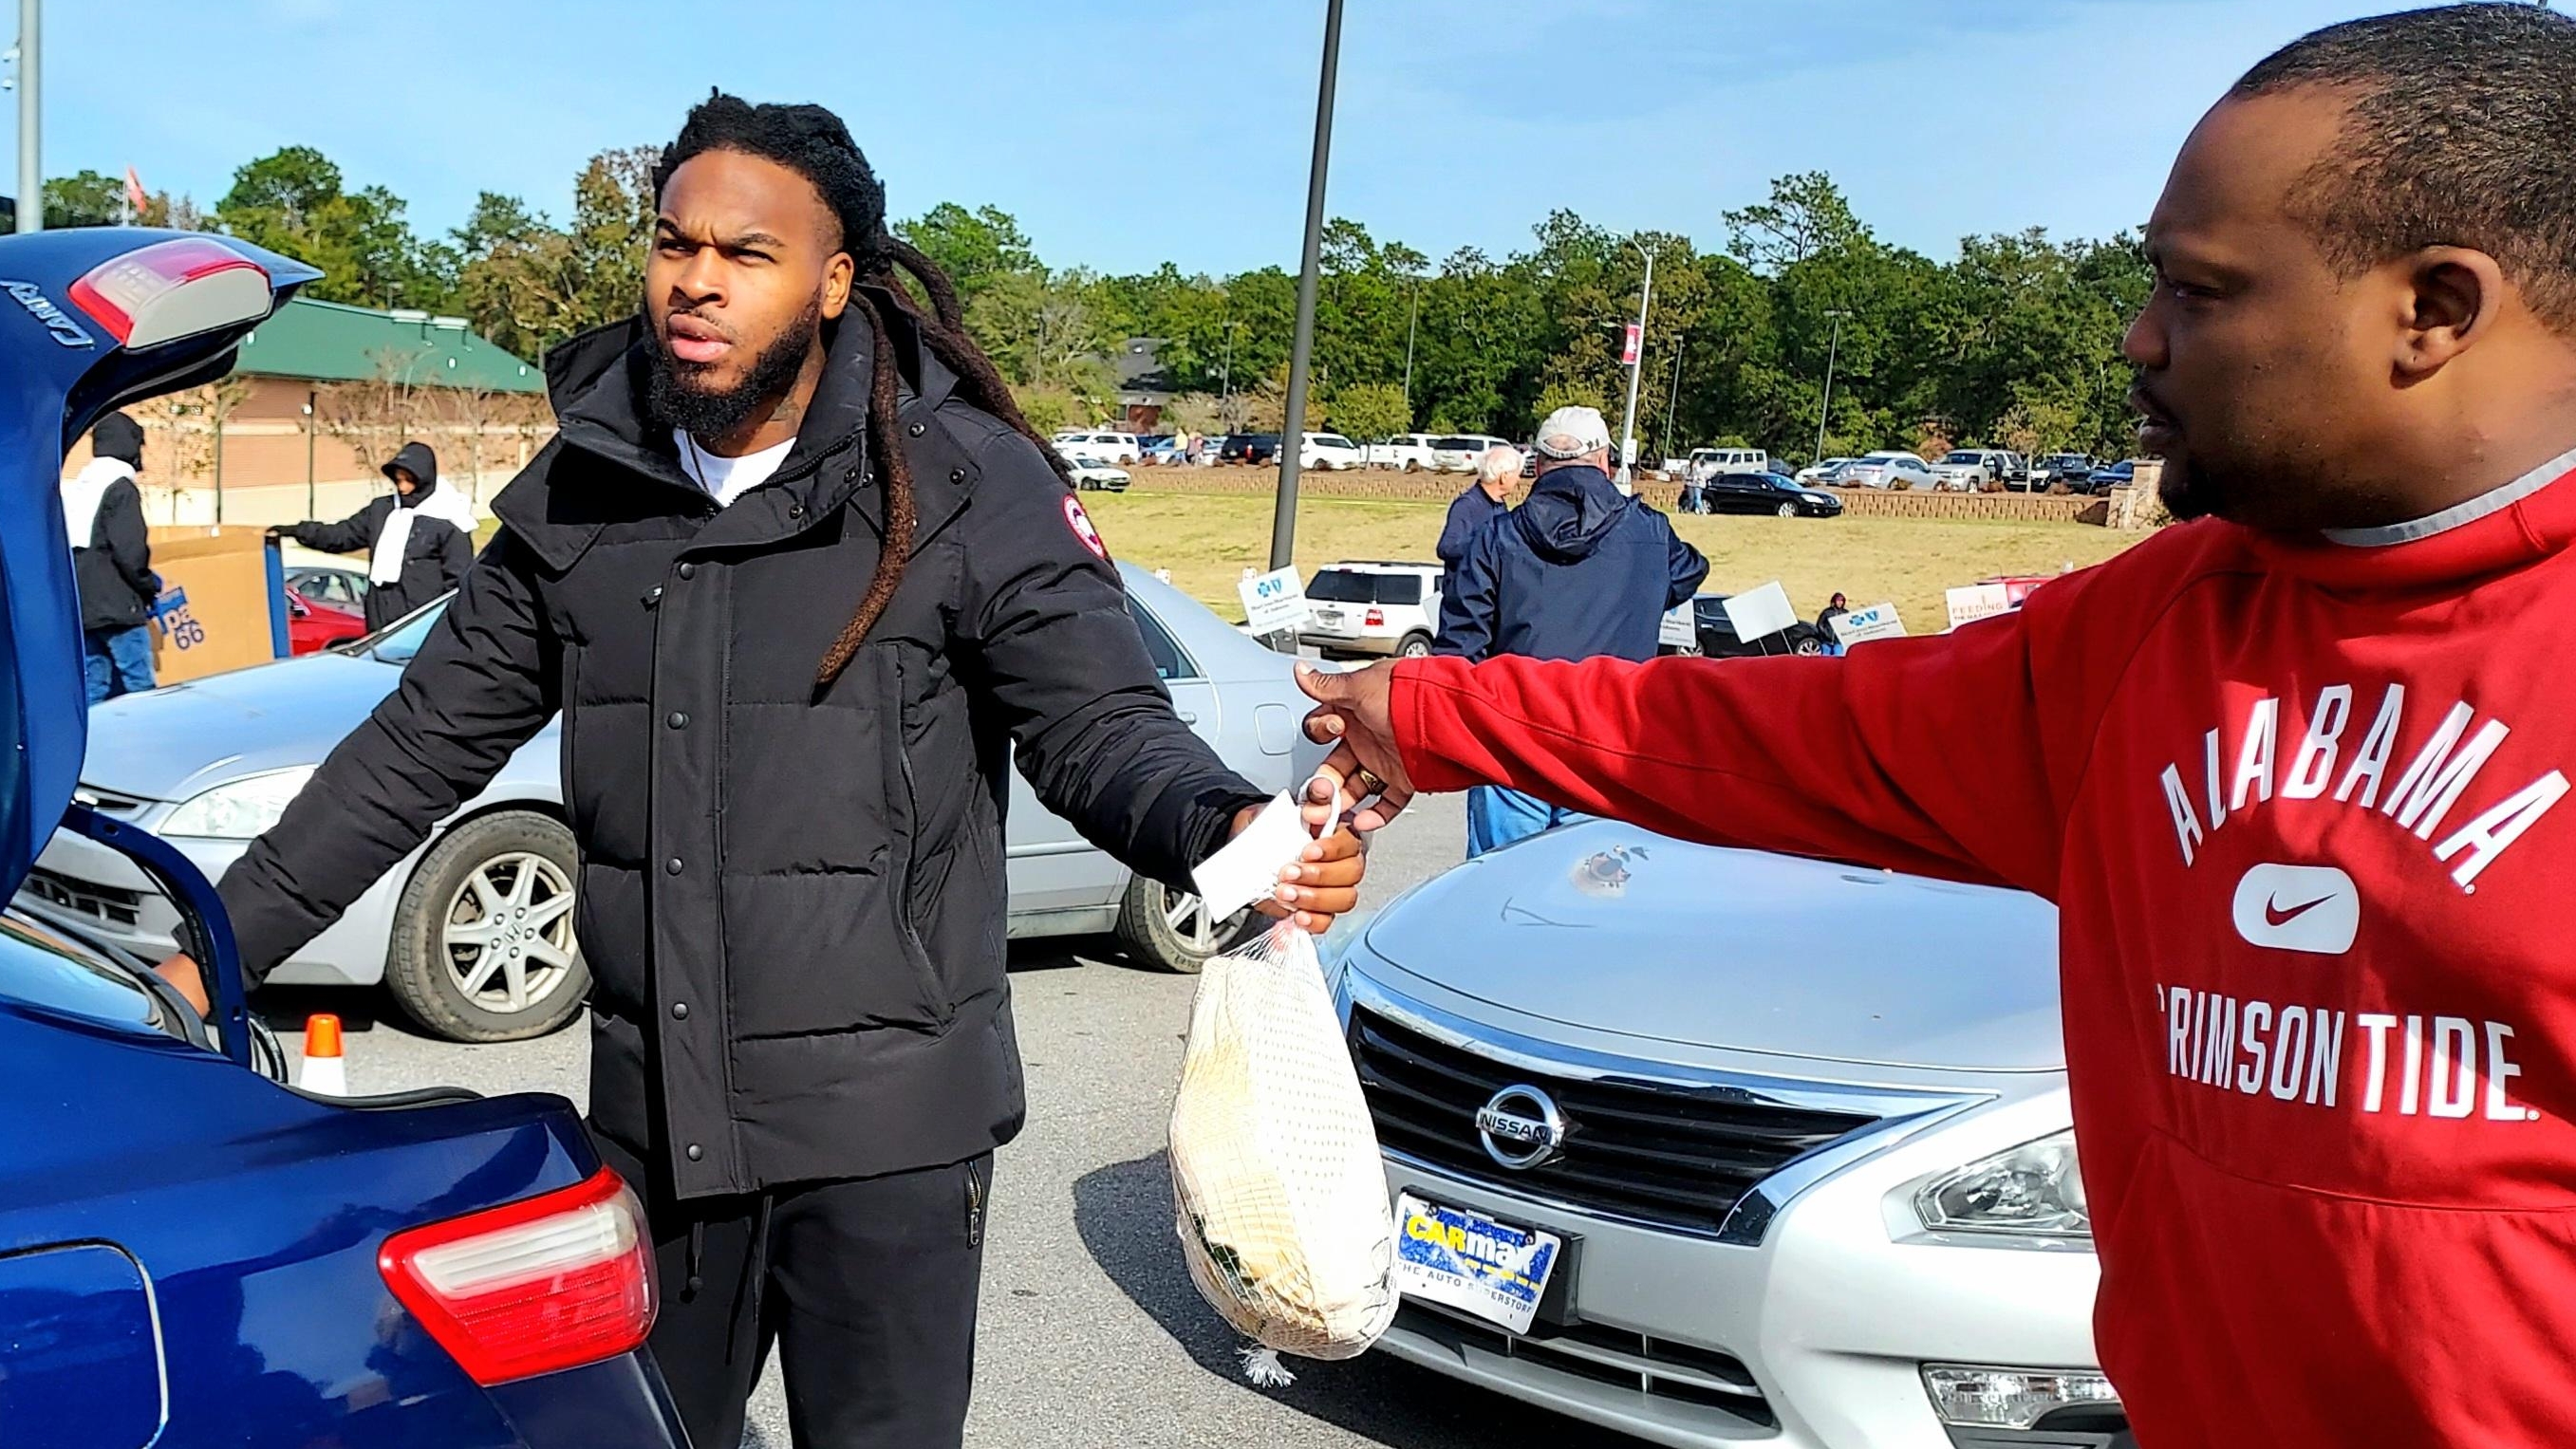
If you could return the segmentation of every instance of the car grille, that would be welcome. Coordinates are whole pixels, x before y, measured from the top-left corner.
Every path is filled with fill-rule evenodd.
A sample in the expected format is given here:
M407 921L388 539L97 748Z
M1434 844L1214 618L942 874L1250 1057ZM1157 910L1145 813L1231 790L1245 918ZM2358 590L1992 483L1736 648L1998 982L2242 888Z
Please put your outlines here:
M1748 1368L1732 1355L1580 1321L1560 1328L1536 1323L1529 1336L1515 1336L1491 1325L1419 1300L1407 1300L1398 1311L1397 1328L1438 1345L1465 1360L1485 1356L1533 1365L1543 1370L1709 1412L1712 1430L1776 1429L1778 1420Z
M131 927L138 925L141 896L134 891L75 880L39 867L31 871L21 890L55 907L110 924Z
M1448 1172L1509 1191L1541 1194L1578 1208L1699 1233L1715 1233L1751 1188L1779 1167L1876 1120L1869 1115L1779 1106L1737 1088L1696 1090L1536 1074L1436 1040L1356 1007L1348 1038L1381 1144ZM1505 1169L1484 1151L1475 1118L1497 1093L1515 1085L1540 1087L1556 1102L1568 1123L1567 1141L1557 1157L1529 1170Z

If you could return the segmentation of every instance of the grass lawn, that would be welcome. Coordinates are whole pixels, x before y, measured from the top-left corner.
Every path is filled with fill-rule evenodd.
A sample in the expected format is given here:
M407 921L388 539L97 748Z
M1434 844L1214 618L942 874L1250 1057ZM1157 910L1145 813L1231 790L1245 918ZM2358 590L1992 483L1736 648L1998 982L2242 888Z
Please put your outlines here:
M1870 518L1787 520L1765 517L1675 517L1677 530L1711 559L1708 592L1732 593L1778 579L1802 617L1812 618L1838 589L1856 608L1891 599L1915 632L1937 632L1946 620L1943 590L1994 575L2056 573L2068 560L2081 567L2102 561L2147 536L2077 524ZM1233 621L1243 616L1234 588L1245 565L1267 568L1273 501L1266 497L1157 493L1082 495L1116 557L1169 570L1176 585ZM1339 559L1431 559L1446 510L1444 504L1311 498L1301 504L1296 562L1305 576ZM476 542L480 545L498 525L486 522Z
M1801 615L1812 618L1839 589L1855 608L1892 599L1915 632L1937 632L1946 621L1943 590L1995 575L2054 573L2070 560L2079 567L2102 561L2146 536L2079 524L1849 517L1829 520L1787 520L1765 517L1675 517L1677 531L1710 558L1707 592L1732 593L1778 579ZM1156 493L1083 495L1112 551L1122 559L1170 570L1175 584L1232 620L1243 616L1234 588L1245 565L1267 568L1272 502L1269 498ZM1316 499L1301 504L1295 560L1304 576L1338 559L1432 559L1446 508L1430 503Z

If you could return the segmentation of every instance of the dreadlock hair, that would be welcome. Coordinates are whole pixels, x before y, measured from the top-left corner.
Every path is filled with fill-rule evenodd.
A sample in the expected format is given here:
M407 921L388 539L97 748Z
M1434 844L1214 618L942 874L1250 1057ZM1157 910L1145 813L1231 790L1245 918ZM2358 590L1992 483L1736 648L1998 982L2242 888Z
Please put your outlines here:
M717 90L690 111L677 138L664 150L651 176L657 202L680 165L707 151L730 151L772 161L806 178L841 224L841 244L857 265L852 301L873 332L869 437L886 490L886 534L876 570L854 614L819 663L816 687L828 686L848 664L888 605L904 574L917 519L913 483L897 421L899 374L887 306L900 310L935 356L958 376L965 398L1034 443L1058 477L1071 481L1061 457L1026 421L997 369L966 332L957 290L934 261L887 230L884 188L839 117L824 107L808 104L754 104ZM903 284L908 278L929 301L925 316Z

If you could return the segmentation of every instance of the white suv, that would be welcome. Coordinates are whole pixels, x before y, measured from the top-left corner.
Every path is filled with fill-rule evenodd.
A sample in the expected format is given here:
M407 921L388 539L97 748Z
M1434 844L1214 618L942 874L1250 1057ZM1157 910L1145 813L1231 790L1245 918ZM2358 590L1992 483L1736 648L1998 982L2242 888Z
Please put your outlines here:
M1359 468L1367 464L1367 454L1358 444L1338 434L1310 432L1302 434L1299 467L1304 471L1324 470L1339 471Z
M1314 614L1301 633L1301 643L1312 645L1327 659L1366 655L1414 658L1429 655L1438 627L1442 570L1436 563L1347 561L1325 566L1308 582L1305 593Z
M2000 485L2025 479L2028 465L2018 454L2005 450L1962 449L1950 452L1932 468L1937 488L1947 491L1981 491L1989 483Z
M1067 430L1055 434L1053 440L1059 452L1069 456L1084 456L1119 465L1133 465L1141 460L1142 449L1137 436L1128 432L1106 431Z
M1434 467L1436 471L1474 472L1481 456L1492 448L1513 446L1508 440L1488 435L1443 435L1434 439Z
M1702 448L1693 450L1687 462L1691 480L1698 481L1729 472L1746 472L1761 473L1771 471L1767 450L1746 448Z
M1397 435L1372 444L1368 447L1368 464L1373 467L1398 468L1408 472L1438 469L1436 446L1442 435L1416 433Z

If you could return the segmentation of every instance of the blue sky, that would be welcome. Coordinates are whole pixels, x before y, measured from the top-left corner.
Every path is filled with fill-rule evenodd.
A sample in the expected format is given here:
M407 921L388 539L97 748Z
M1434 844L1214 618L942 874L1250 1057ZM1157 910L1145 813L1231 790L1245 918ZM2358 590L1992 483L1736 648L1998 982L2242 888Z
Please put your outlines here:
M1129 271L1170 259L1193 271L1294 263L1310 141L1323 0L770 0L735 4L654 0L47 0L47 171L138 169L146 183L214 202L240 162L288 143L320 146L357 184L389 185L433 235L461 221L477 190L509 192L560 218L579 163L603 147L663 141L711 84L761 99L822 101L844 114L906 216L945 198L1015 212L1049 262ZM2059 235L2104 234L2142 221L2191 122L2237 73L2274 46L2314 26L2389 6L2362 0L1348 0L1329 209L1440 258L1462 244L1508 252L1556 205L1615 228L1658 227L1722 245L1721 212L1759 198L1773 175L1824 168L1884 237L1947 257L1963 234L2043 225ZM0 157L14 156L15 111L0 117Z

